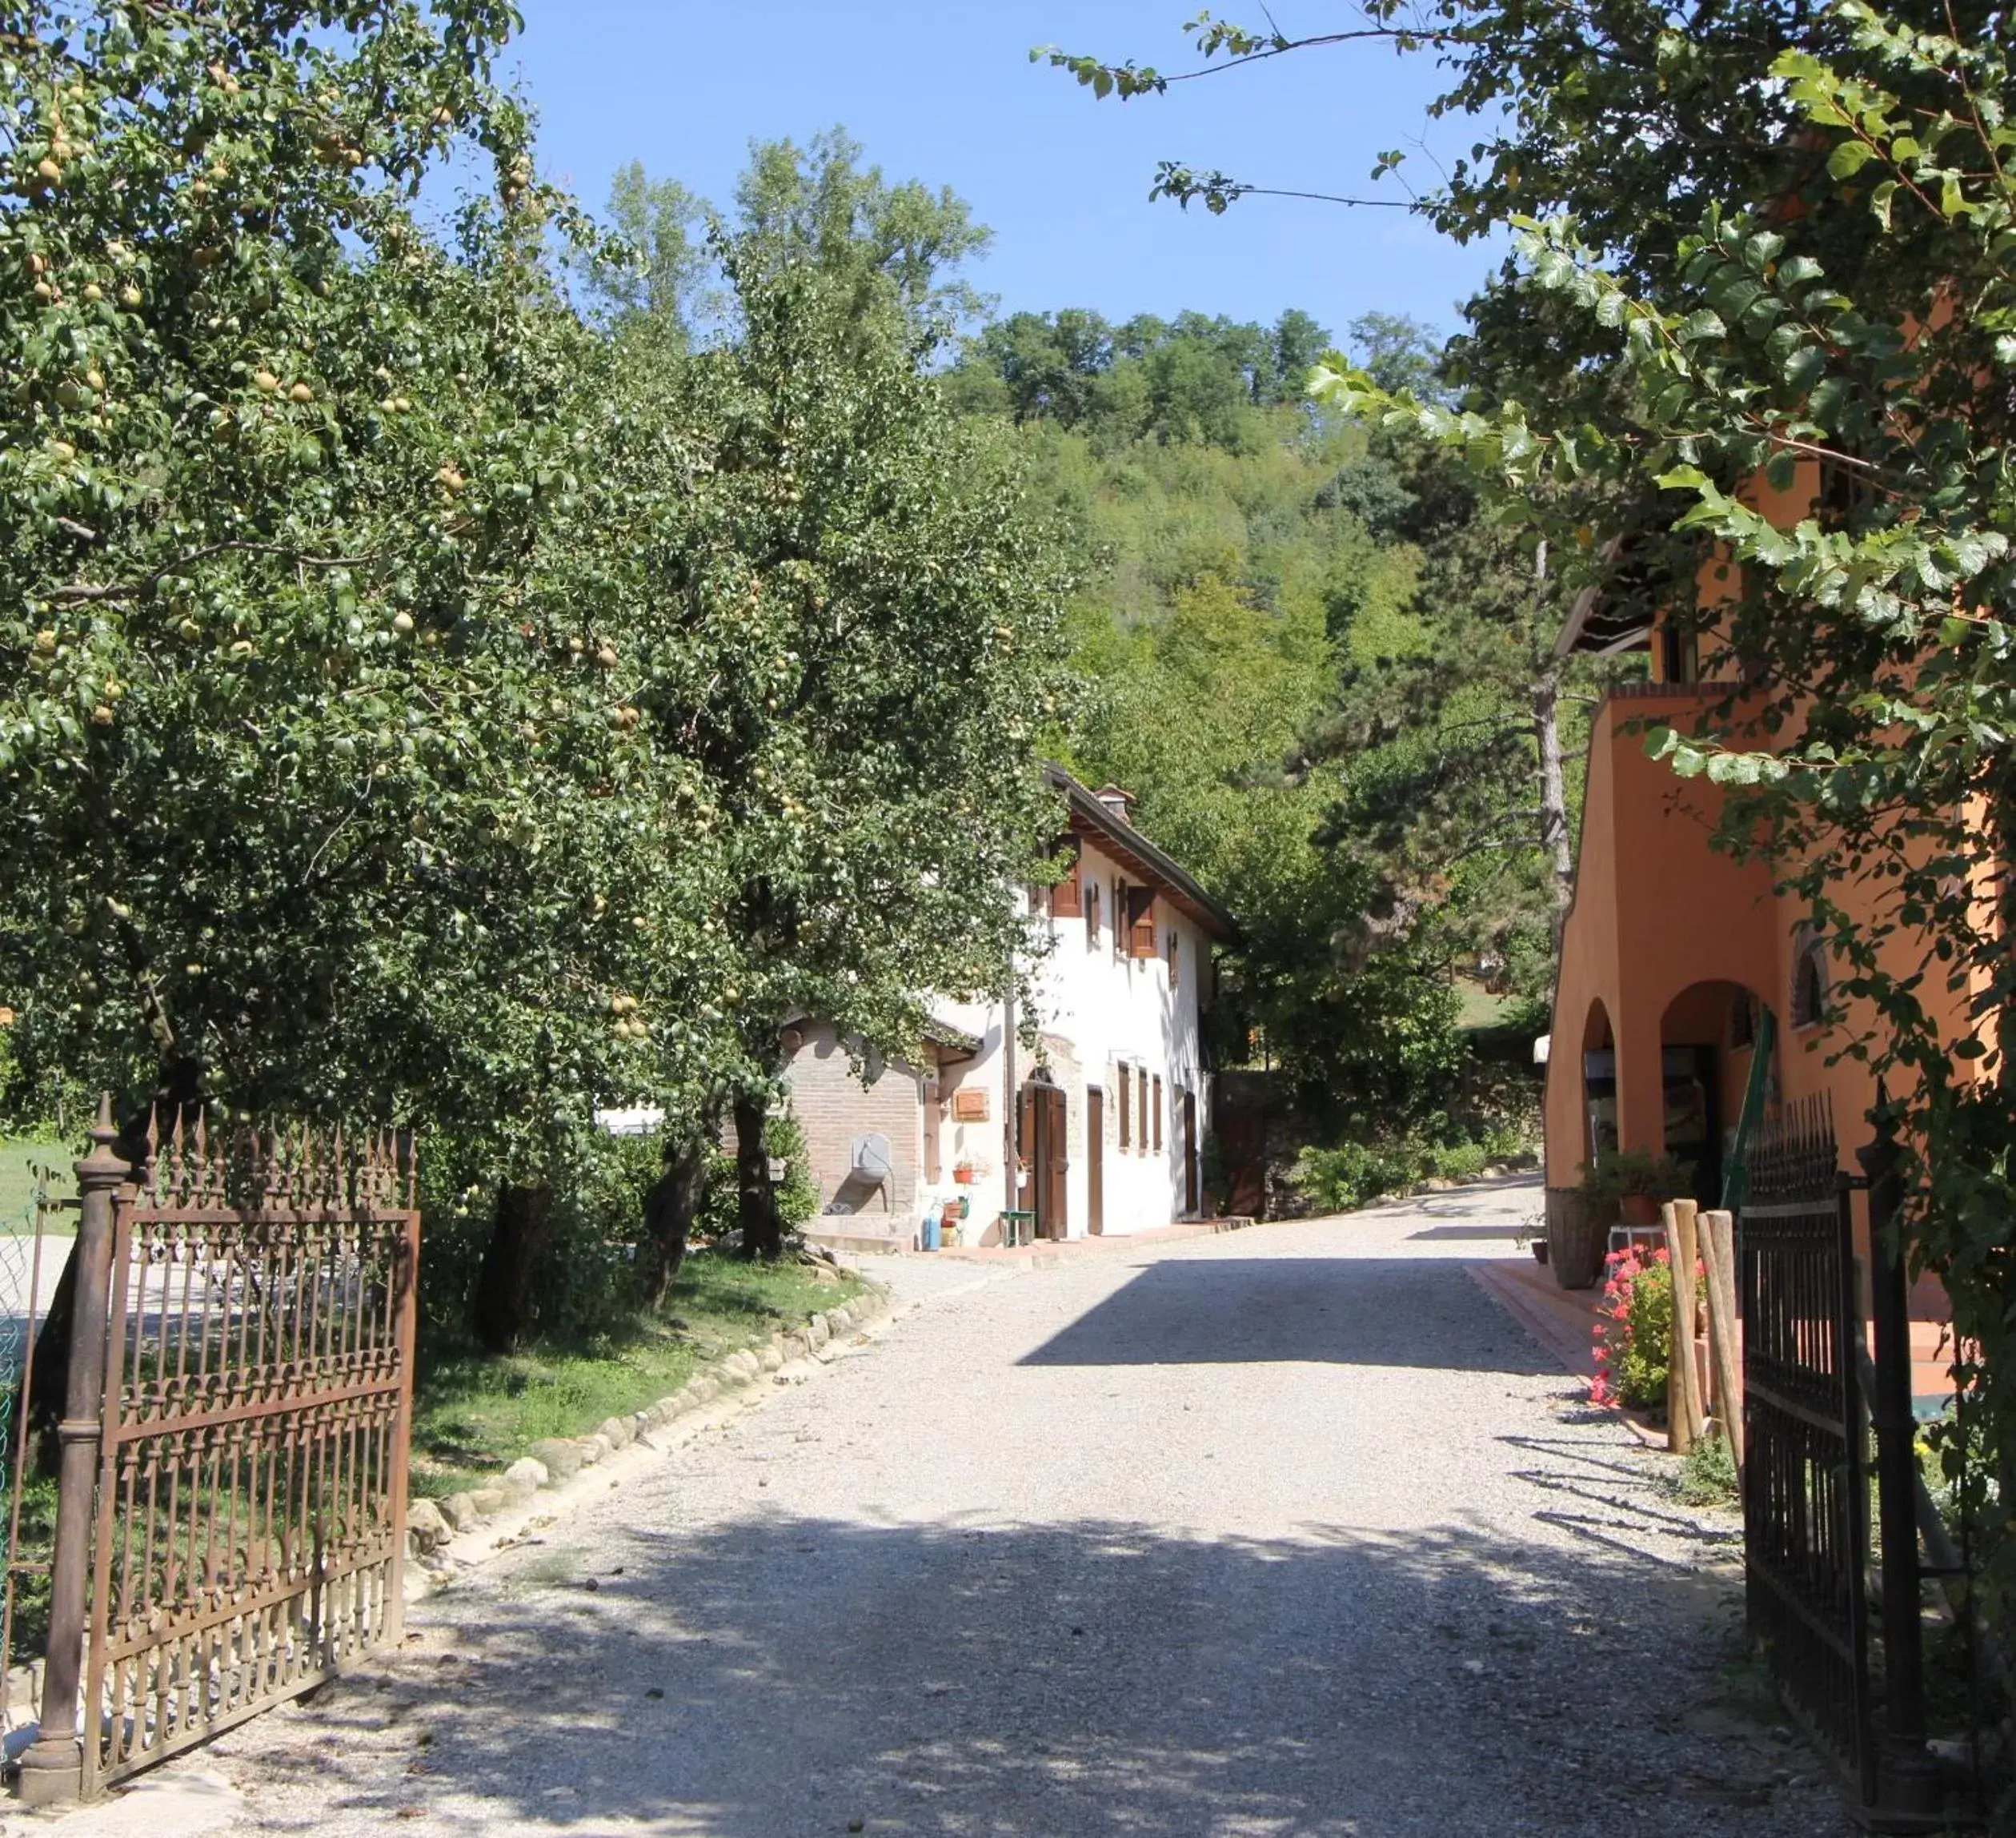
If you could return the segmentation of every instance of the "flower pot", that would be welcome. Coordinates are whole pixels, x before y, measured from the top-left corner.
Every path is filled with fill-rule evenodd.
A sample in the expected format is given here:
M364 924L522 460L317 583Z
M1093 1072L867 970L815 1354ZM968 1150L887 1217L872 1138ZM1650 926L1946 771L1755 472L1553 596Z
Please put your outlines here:
M1601 1274L1607 1245L1609 1221L1576 1195L1561 1207L1557 1218L1550 1220L1547 1240L1549 1248L1548 1262L1558 1286L1565 1290L1583 1290L1594 1286Z
M1628 1194L1621 1197L1619 1202L1619 1222L1627 1226L1644 1227L1658 1226L1661 1218L1661 1203L1650 1194Z
M1530 1247L1532 1254L1536 1262L1543 1266L1549 1265L1550 1252L1549 1241L1545 1236L1537 1236L1532 1241Z

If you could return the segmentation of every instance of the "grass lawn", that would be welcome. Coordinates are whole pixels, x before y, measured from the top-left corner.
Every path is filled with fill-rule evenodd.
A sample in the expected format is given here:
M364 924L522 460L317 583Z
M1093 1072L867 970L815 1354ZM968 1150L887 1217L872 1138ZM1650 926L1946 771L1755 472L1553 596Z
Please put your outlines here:
M1457 1025L1461 1029L1487 1029L1500 1024L1516 1005L1513 997L1493 993L1482 985L1468 978L1457 977L1455 985L1460 1005Z
M42 1139L0 1138L0 1232L16 1230L28 1217L36 1188L34 1170L38 1166L53 1168L58 1177L49 1185L52 1198L75 1192L71 1166L78 1153L72 1146Z
M731 1255L703 1252L688 1258L663 1318L634 1318L589 1344L537 1347L515 1357L486 1357L466 1346L422 1348L415 1402L411 1491L434 1497L495 1480L498 1471L543 1438L583 1436L609 1416L627 1415L675 1391L699 1367L860 1294L863 1285L852 1276L823 1281L808 1265L751 1266Z

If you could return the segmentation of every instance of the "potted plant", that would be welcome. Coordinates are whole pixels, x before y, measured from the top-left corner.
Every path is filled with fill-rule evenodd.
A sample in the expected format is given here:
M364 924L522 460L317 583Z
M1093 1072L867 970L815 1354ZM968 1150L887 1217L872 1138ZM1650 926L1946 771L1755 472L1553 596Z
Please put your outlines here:
M1647 1226L1658 1223L1662 1204L1685 1190L1687 1172L1673 1158L1639 1150L1610 1150L1600 1152L1593 1167L1585 1167L1582 1193L1600 1217L1607 1214L1627 1226Z
M1585 1187L1549 1191L1544 1242L1548 1246L1547 1261L1558 1287L1577 1291L1593 1287L1601 1272L1609 1225L1615 1214L1613 1204L1606 1211L1603 1202L1593 1199Z
M1529 1250L1535 1261L1544 1266L1549 1262L1550 1247L1544 1214L1526 1217L1514 1230L1514 1242L1517 1246Z

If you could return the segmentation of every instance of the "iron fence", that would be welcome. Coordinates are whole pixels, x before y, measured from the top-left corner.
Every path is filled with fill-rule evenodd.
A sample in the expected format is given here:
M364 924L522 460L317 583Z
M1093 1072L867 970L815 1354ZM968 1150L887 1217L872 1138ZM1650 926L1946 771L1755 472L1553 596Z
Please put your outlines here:
M1876 1796L1875 1751L1872 1735L1866 1570L1869 1546L1865 1424L1854 1358L1862 1334L1848 1189L1841 1175L1831 1116L1824 1099L1815 1099L1759 1132L1750 1147L1738 1243L1740 1306L1743 1326L1745 1457L1743 1479L1748 1620L1782 1694L1868 1804Z
M1748 1188L1737 1233L1743 1346L1745 1451L1742 1477L1748 1620L1785 1702L1842 1772L1861 1820L1872 1830L1910 1832L1942 1829L1938 1780L1926 1748L1921 1668L1922 1575L1914 1504L1918 1481L1911 1421L1909 1333L1902 1248L1897 1240L1899 1154L1879 1090L1877 1138L1858 1155L1864 1178L1842 1171L1830 1110L1823 1096L1795 1106L1759 1132L1748 1154ZM1882 1614L1872 1616L1872 1477L1881 1511ZM1870 1194L1866 1260L1858 1258L1854 1195ZM1873 1306L1874 1358L1863 1306L1865 1285Z
M80 1178L75 1320L66 1385L40 1736L22 1760L24 1798L84 1796L307 1688L368 1648L396 1640L400 1627L419 1230L411 1141L385 1135L354 1143L302 1130L211 1136L202 1117L147 1133L143 1151L129 1167L103 1111Z

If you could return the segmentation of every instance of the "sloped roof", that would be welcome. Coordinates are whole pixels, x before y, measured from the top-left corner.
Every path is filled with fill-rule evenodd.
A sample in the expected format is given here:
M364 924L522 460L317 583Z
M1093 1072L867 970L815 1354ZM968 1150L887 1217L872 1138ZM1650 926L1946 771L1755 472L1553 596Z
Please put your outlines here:
M1045 781L1066 798L1071 833L1094 843L1141 883L1152 887L1220 943L1235 941L1239 929L1230 912L1183 868L1062 767L1047 761L1043 768Z

